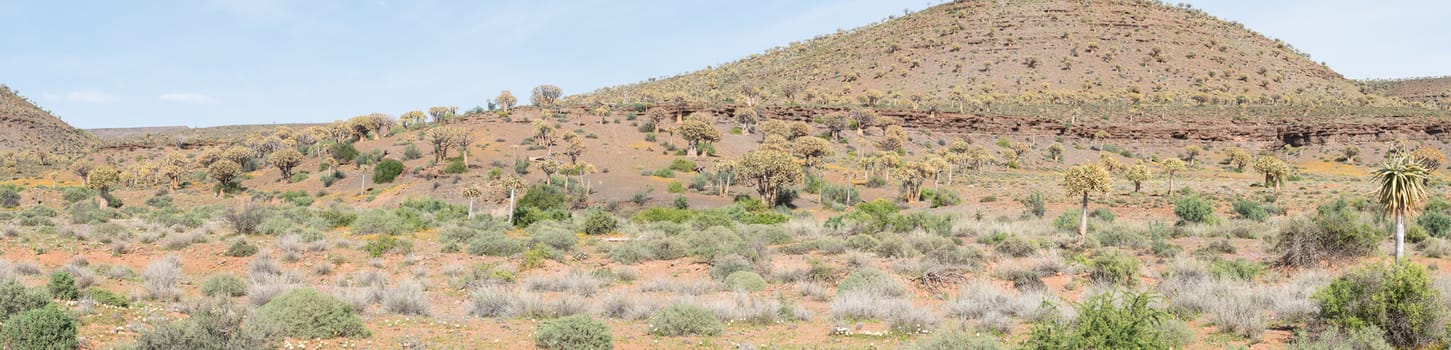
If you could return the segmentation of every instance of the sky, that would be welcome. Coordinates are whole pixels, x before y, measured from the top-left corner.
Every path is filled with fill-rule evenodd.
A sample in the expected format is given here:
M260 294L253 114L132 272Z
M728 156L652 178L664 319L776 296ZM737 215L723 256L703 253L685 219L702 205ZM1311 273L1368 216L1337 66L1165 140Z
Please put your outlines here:
M823 34L857 27L936 4L941 0L498 0L486 1L306 0L214 0L82 1L0 0L0 80L77 127L202 126L330 121L375 112L394 114L435 105L477 106L507 89L526 101L529 88L544 83L556 84L569 94L692 71ZM1443 15L1451 12L1451 2L1440 0L1214 0L1189 0L1191 4L1221 18L1238 21L1259 32L1286 41L1351 78L1387 78L1451 75L1451 24Z

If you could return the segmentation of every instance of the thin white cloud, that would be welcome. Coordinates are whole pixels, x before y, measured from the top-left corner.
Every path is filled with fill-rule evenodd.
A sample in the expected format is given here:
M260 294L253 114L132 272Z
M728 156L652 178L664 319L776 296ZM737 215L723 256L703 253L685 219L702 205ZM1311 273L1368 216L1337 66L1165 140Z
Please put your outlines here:
M211 104L216 102L216 99L207 95L199 93L164 93L159 96L160 100L171 102L198 104Z
M93 90L76 90L66 94L65 99L70 102L85 103L100 104L118 102L121 100L119 97L105 92Z

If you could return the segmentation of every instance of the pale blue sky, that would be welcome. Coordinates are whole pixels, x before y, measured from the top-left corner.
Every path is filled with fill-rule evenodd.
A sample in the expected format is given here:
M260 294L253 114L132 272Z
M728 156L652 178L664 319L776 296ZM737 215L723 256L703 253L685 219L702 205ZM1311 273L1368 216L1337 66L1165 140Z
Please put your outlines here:
M524 99L528 89L540 83L554 83L570 94L698 69L840 29L856 27L939 2L880 0L654 0L572 0L427 1L265 0L43 1L0 0L0 84L9 85L73 124L84 128L171 125L209 126L231 124L334 120L372 112L396 113L442 104L471 108L507 88ZM1279 0L1188 1L1216 16L1246 23L1250 28L1287 41L1352 78L1451 75L1450 1Z

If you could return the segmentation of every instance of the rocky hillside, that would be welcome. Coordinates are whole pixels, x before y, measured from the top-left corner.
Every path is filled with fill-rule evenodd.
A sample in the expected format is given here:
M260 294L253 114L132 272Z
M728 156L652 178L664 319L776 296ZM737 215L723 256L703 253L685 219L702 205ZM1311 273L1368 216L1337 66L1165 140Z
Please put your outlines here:
M40 151L57 154L64 153L78 153L90 148L95 142L94 138L85 132L75 128L18 94L7 86L0 84L0 151Z
M1050 109L1065 106L1074 113L1112 117L1169 105L1175 114L1221 110L1228 106L1265 109L1245 114L1277 114L1268 110L1290 110L1297 116L1312 115L1302 106L1312 106L1334 116L1402 105L1401 101L1363 92L1358 85L1286 44L1194 9L1141 0L1035 0L1013 1L971 0L943 4L897 18L780 47L733 62L682 75L600 90L570 99L577 102L680 104L701 103L832 106L851 106L991 114L1059 114Z
M1413 103L1421 103L1426 107L1446 110L1451 109L1451 76L1442 77L1367 81L1363 83L1370 91L1392 97L1400 98Z

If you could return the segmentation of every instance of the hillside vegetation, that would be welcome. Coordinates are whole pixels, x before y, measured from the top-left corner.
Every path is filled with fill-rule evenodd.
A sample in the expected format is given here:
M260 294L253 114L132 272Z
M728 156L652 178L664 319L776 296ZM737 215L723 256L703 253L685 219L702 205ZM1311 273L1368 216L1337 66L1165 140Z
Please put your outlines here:
M27 151L27 158L37 158L37 151L49 154L67 154L78 153L94 143L94 139L88 134L71 126L4 85L0 85L0 150L6 153L8 159L15 157L14 151Z
M1405 100L1409 102L1418 103L1427 108L1451 109L1451 76L1440 77L1367 81L1362 83L1372 92Z
M1113 116L1163 112L1149 107L1172 107L1175 115L1218 115L1231 105L1255 114L1294 115L1407 114L1402 101L1364 92L1356 84L1284 43L1194 9L1138 0L1105 1L958 1L852 30L822 36L687 74L606 89L570 99L586 103L703 104L843 106L1021 115Z

